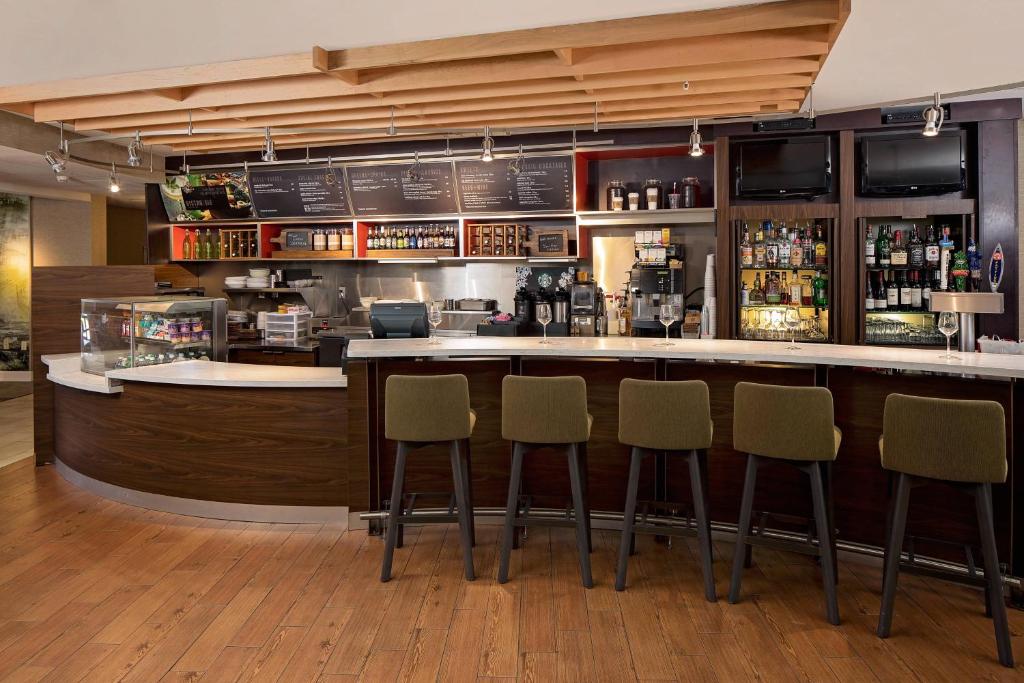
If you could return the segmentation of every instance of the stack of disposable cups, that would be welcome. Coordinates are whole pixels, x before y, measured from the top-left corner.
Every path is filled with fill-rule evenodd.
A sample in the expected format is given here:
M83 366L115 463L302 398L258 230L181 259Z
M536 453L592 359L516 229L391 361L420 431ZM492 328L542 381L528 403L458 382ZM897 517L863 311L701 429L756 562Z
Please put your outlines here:
M704 288L704 297L705 305L702 314L702 318L706 318L706 322L702 319L702 326L701 337L716 338L717 330L717 306L715 253L707 254L706 262Z

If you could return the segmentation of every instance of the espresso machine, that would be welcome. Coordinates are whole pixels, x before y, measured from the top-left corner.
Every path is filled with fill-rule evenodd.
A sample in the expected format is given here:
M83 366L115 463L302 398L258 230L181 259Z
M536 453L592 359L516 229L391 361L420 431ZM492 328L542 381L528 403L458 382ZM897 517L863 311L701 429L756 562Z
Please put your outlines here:
M651 268L633 268L630 272L629 288L632 296L631 324L634 336L664 336L666 330L660 320L660 305L665 304L673 304L680 312L684 309L685 289L685 275L683 267L667 268ZM672 327L678 328L681 323L676 321Z
M591 280L584 282L576 282L571 285L570 292L569 311L570 315L569 324L571 336L583 336L588 337L599 336L602 332L598 330L598 318L603 316L603 294L597 283Z

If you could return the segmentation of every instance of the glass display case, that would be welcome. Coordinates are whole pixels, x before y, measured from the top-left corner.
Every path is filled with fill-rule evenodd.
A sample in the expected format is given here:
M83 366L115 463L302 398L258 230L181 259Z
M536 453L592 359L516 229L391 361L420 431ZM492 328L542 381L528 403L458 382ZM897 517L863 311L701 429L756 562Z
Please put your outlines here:
M87 299L81 300L81 370L102 376L107 370L194 360L227 361L226 299L185 296L153 296L147 297Z
M826 218L784 221L768 216L759 219L735 221L737 272L736 293L736 329L738 338L752 340L792 340L811 342L831 342L832 336L829 315L833 299L832 257L835 220Z

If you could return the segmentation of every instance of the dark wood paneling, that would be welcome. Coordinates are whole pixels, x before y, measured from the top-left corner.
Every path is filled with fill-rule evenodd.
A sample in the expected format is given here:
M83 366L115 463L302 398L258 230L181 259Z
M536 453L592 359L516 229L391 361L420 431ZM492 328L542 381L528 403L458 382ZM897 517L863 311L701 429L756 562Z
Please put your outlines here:
M729 212L733 220L754 220L769 217L776 221L787 221L811 219L827 219L836 218L839 214L839 205L834 203L794 203L773 202L765 203L738 205L732 205Z
M883 198L863 198L859 197L854 199L854 211L856 217L891 217L918 218L935 215L972 214L975 209L975 203L973 199L954 198L912 197L887 199Z
M839 144L840 148L838 170L840 189L839 218L835 231L835 246L833 256L835 281L830 285L834 287L833 298L839 309L829 320L837 327L833 331L833 339L842 344L856 344L859 327L859 312L863 304L865 284L859 280L860 272L860 248L856 223L853 210L856 175L853 131L845 130L840 133Z
M375 384L371 377L376 375L376 364L358 360L350 360L346 372L348 377L347 388L348 439L346 450L348 466L348 499L351 512L361 512L376 509L379 501L371 499L371 469L371 464L375 470L377 460L376 413Z
M62 462L86 476L134 490L193 499L249 504L340 506L347 504L347 468L346 463L347 403L345 389L290 388L282 389L201 387L126 382L123 394L106 395L56 386L55 453Z
M715 143L716 247L716 260L718 321L717 336L723 339L731 339L734 335L734 314L736 310L735 275L735 245L730 218L730 170L729 137L717 137Z
M318 351L290 351L267 349L262 350L254 349L230 349L228 356L229 362L262 365L275 365L307 367L316 366Z
M79 352L80 348L81 316L80 299L89 297L152 296L154 288L154 272L151 266L102 266L98 267L36 267L32 269L31 304L31 349L34 395L34 434L36 461L39 465L53 460L53 385L46 378L46 366L39 360L42 355Z
M983 260L983 272L987 275L991 252L997 243L1002 243L1004 275L1000 291L1004 294L1005 314L979 316L979 334L1015 339L1019 336L1018 317L1018 276L1019 270L1017 172L1017 121L1013 120L984 121L978 125L978 215L979 237Z

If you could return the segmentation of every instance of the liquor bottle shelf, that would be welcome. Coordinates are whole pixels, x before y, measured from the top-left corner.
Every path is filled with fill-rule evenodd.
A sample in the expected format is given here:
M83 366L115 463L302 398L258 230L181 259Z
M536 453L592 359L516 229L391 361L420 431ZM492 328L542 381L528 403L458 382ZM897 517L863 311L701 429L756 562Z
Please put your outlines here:
M800 304L740 304L739 307L745 309L766 309L785 310L788 308L813 308L818 310L827 311L829 306L820 306L812 304Z
M741 266L738 270L745 271L755 271L759 272L768 271L801 271L824 272L830 269L828 265L816 265L811 266L803 265L797 266L787 265L759 267L755 266Z

